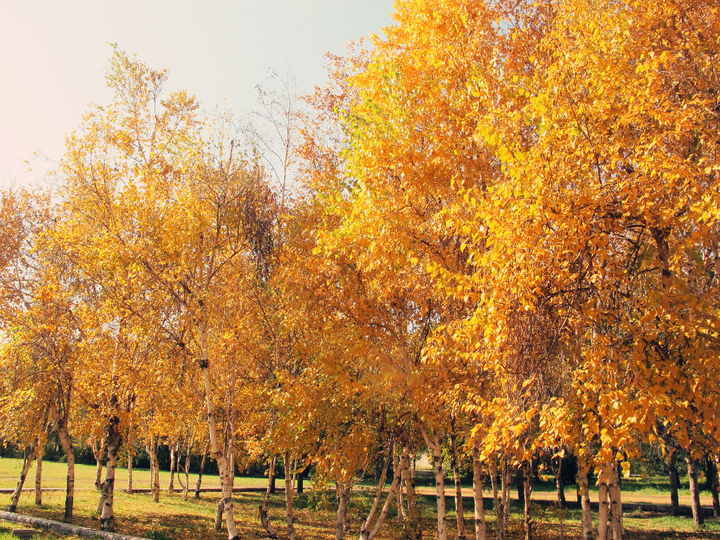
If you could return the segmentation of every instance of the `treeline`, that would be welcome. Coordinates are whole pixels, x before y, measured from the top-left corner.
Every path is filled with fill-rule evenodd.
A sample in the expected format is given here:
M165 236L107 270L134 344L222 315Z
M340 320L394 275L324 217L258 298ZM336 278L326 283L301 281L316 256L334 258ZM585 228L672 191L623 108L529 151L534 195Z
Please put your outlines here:
M284 94L264 94L266 118L280 145L270 145L260 134L242 138L229 115L206 115L187 92L165 93L165 74L116 49L107 76L115 101L87 112L81 128L69 137L52 196L17 190L2 195L2 435L26 447L55 431L68 458L67 520L72 518L73 456L78 445L105 440L108 458L100 523L113 528L113 474L122 444L145 446L152 462L161 441L185 455L210 453L219 467L229 539L237 538L231 495L236 463L282 464L287 486L285 528L294 539L293 481L312 464L316 483L335 487L338 503L336 538L343 539L351 488L376 465L381 470L374 503L359 534L365 540L376 536L394 503L409 539L422 536L414 479L415 456L426 449L432 457L437 488L437 538L447 539L443 455L447 453L456 486L457 536L466 537L459 485L463 455L473 463L475 537L486 538L483 487L493 496L499 538L507 537L509 486L518 477L524 489L526 539L534 534L530 503L534 459L547 454L559 467L565 455L577 459L583 538L622 538L621 477L649 445L665 457L671 474L681 456L687 465L695 520L700 525L698 466L704 459L717 487L720 380L718 369L720 83L717 70L719 6L708 0L682 2L397 0L394 26L369 49L332 61L332 83L308 99L313 109L301 113ZM596 529L591 518L588 477L597 478L600 502ZM266 503L258 517L270 536L277 534Z

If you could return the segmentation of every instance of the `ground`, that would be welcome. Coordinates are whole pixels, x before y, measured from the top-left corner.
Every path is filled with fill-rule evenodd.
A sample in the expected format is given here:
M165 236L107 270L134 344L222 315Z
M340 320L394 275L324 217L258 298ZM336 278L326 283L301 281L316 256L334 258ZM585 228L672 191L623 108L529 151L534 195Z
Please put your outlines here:
M213 523L218 493L203 493L200 499L183 500L181 494L167 495L169 473L161 473L162 496L156 504L148 493L126 494L127 471L119 468L115 505L119 533L159 540L225 540L226 533L213 531ZM624 522L628 539L682 539L687 540L720 539L720 520L709 519L704 530L695 532L692 519L685 517L674 518L663 514L633 511L625 513ZM310 489L297 497L296 527L300 540L316 540L334 538L335 497L331 490ZM551 540L580 538L579 510L559 510L549 503L540 503L534 508L535 538ZM76 472L76 524L94 528L98 527L96 512L99 495L94 486L95 467L78 465ZM266 537L259 523L257 509L262 499L262 492L236 493L236 517L242 539L260 539ZM661 479L634 478L623 482L623 501L668 502L669 496ZM35 506L33 492L24 492L17 512L55 520L61 520L64 503L64 491L44 491L42 507ZM363 517L371 505L370 495L362 490L352 494L347 538L357 538ZM421 504L423 509L425 538L432 538L435 527L433 490L430 477L421 479ZM0 462L0 488L15 487L21 466L21 460L2 458ZM65 464L44 462L44 487L61 488L65 485ZM270 516L284 538L284 496L279 493L272 497ZM395 513L390 513L388 521L383 527L379 540L395 540L404 537ZM519 504L512 505L510 538L523 538L523 531ZM532 498L540 500L554 499L553 486L549 482L536 484ZM235 485L247 488L263 488L265 479L237 477ZM486 491L485 509L488 519L489 538L496 537L491 501ZM149 488L149 471L134 470L134 487ZM10 540L12 529L26 526L0 521L0 540ZM448 525L453 538L456 521L453 500L448 498ZM471 531L472 501L466 498L465 505L466 528ZM34 537L42 540L54 538L74 538L41 531ZM205 476L203 487L219 487L218 477ZM6 508L10 500L10 494L0 494L0 508ZM33 487L35 471L31 470L25 487ZM574 487L566 490L568 501L575 498ZM191 476L191 486L195 485L196 477Z

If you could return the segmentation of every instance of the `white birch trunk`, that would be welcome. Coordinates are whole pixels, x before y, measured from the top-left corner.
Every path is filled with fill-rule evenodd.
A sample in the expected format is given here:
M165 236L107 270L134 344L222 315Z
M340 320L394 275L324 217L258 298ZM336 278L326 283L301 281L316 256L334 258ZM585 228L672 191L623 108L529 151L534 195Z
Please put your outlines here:
M335 536L335 540L343 540L344 536L350 492L352 485L346 485L339 480L336 485L336 491L338 502L338 507L336 515Z
M207 308L204 302L201 302L202 316L200 327L201 355L200 366L202 371L206 398L206 411L208 423L210 443L213 454L218 466L223 497L223 504L229 540L240 540L233 513L232 490L228 465L226 458L221 450L218 439L216 422L213 411L212 395L212 385L209 367L208 332L207 317Z
M497 457L493 456L490 461L490 471L494 505L499 538L503 540L505 539L505 531L503 513L504 513L503 506L503 502L498 491L498 480Z
M42 505L42 466L44 450L44 445L38 443L36 450L36 464L35 487L35 504L39 506Z
M259 505L259 515L261 523L270 538L277 538L277 530L271 523L269 515L269 503L270 495L273 491L273 487L275 482L275 478L276 456L273 456L270 461L268 472L268 483L265 494L263 505Z
M417 503L417 495L415 487L416 483L415 456L408 454L408 462L404 468L405 480L405 489L407 493L407 525L406 529L408 540L420 540L421 534L420 512Z
M374 520L382 496L382 492L386 481L391 455L391 446L388 442L388 447L386 451L384 464L380 479L377 486L374 501L367 518L364 523L361 530L361 540L368 540L370 532L370 527Z
M184 466L185 484L183 487L183 500L187 501L189 492L189 471L191 460L191 454L192 440L189 440L188 443L185 464Z
M71 439L68 433L65 420L57 419L57 430L59 439L67 458L66 496L65 497L65 507L63 519L68 522L72 520L73 515L74 501L75 467L75 457L74 450Z
M402 467L404 467L407 459L407 452L403 452L403 454L400 467L394 471L394 477L382 509L371 531L369 528L369 521L366 521L366 524L361 532L360 539L363 540L373 540L378 533L384 521L389 509L396 491L399 487ZM388 454L388 462L390 458Z
M103 464L102 459L104 451L105 445L104 439L101 439L99 446L97 440L93 438L92 449L93 455L96 461L95 486L98 491L102 491L102 476Z
M510 506L511 476L511 472L507 455L504 455L502 461L502 494L501 498L502 502L501 506L503 511L502 514L503 530L506 534L508 529Z
M132 438L132 426L128 428L127 441L127 453L128 457L127 470L127 494L133 494L133 466L134 452Z
M704 522L704 518L700 504L699 493L700 490L698 485L697 474L697 462L692 456L688 455L686 459L688 467L688 475L690 487L691 503L693 517L696 528L700 528Z
M176 443L171 444L173 445L169 445L170 457L170 477L168 487L168 494L173 495L175 490L174 489L174 481L176 464L177 456L177 450L178 444Z
M108 446L108 454L105 479L103 486L102 498L103 504L100 519L101 529L109 531L115 530L114 501L114 495L115 475L119 448L121 436L119 429L119 419L115 416L109 421Z
M12 496L9 508L9 512L14 513L16 512L23 486L30 467L34 461L35 451L34 453L35 445L36 444L32 443L26 447L24 454L23 466L21 472L16 488Z
M159 466L157 456L157 442L153 436L146 449L150 458L150 478L152 495L155 502L159 502L160 494L159 471Z
M532 532L531 503L532 488L531 479L531 462L528 460L524 460L521 465L523 483L524 499L524 513L525 535L525 540L532 540Z
M598 523L598 540L608 540L609 526L608 528L609 520L608 485L609 476L611 468L610 464L603 464L600 469L600 473L598 479L598 494L599 500Z
M210 442L208 441L204 449L199 470L198 478L197 480L195 492L195 498L200 498L200 492L203 474L206 461L207 457L210 447Z
M290 453L286 452L284 460L285 480L286 519L289 540L295 540L296 538L294 523L294 509L293 505L294 489L294 474L291 468L290 457Z
M455 489L456 521L457 535L458 540L466 540L466 537L464 521L464 513L462 493L461 477L459 467L459 460L457 444L457 439L453 430L450 435L451 439L452 465Z
M619 481L619 477L621 473L619 465L617 461L613 461L611 469L611 474L608 486L608 491L610 502L610 518L613 540L622 540L623 534L622 504L621 501L621 490Z
M588 477L588 466L582 463L579 458L578 483L581 498L582 518L582 536L583 540L593 540L594 532L590 503Z
M405 524L407 523L407 516L405 510L405 503L403 495L403 488L407 475L405 466L401 470L400 482L397 497L397 505L398 519L400 523ZM395 443L393 449L393 466L395 470L400 466L400 457L397 452L398 448L397 442Z
M473 485L474 507L475 535L476 540L486 540L486 522L484 512L483 485L482 472L480 458L479 440L476 439L473 445Z
M442 465L442 448L440 436L436 433L431 440L426 432L423 430L423 436L428 446L433 451L433 461L436 490L437 522L438 540L447 540L447 531L446 514L444 477L444 473Z

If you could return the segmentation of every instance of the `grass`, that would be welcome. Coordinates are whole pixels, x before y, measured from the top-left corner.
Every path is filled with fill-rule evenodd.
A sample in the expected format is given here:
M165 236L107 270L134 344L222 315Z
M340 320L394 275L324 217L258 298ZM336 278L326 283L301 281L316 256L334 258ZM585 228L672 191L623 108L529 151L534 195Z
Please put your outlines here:
M219 493L203 493L199 499L182 500L181 494L167 495L169 472L161 473L162 492L160 502L156 504L148 493L128 494L124 492L127 476L126 469L118 469L115 505L118 533L158 540L225 540L226 533L214 531L213 522ZM676 539L691 540L720 539L720 521L709 520L704 530L695 532L692 519L639 512L631 512L624 515L624 524L630 539ZM309 490L296 498L296 529L301 540L318 540L334 537L335 498L333 493ZM580 538L580 515L578 510L559 510L549 505L534 505L535 538L551 540ZM98 528L96 512L99 495L94 486L95 467L77 464L76 477L75 523L89 528ZM266 537L257 517L257 510L264 494L248 492L235 494L235 514L241 538L252 540ZM33 492L23 492L17 512L61 521L65 491L43 492L43 506L35 506ZM364 517L371 506L370 493L358 492L351 497L347 538L357 537ZM65 463L43 462L43 486L65 488ZM21 460L2 458L0 462L0 488L14 488L20 472ZM436 526L434 496L420 497L424 536L431 539ZM270 515L282 538L286 536L283 494L277 494L271 500ZM638 479L634 485L624 480L622 488L635 487L634 493L668 496L660 482ZM379 538L383 540L400 539L404 533L392 509ZM511 507L510 538L523 538L521 507L514 501ZM135 488L149 488L149 471L136 469L133 475ZM496 536L491 500L485 500L489 539ZM454 537L455 519L453 498L447 498L449 537ZM265 479L237 477L237 486L264 487ZM10 540L12 529L26 526L0 522L0 540ZM38 531L35 537L44 540L77 537L59 535L46 531ZM466 529L472 531L472 510L470 501L465 501ZM203 487L220 486L217 476L206 475L203 480ZM0 507L7 508L11 495L0 494ZM34 469L30 470L25 487L34 486ZM191 487L195 485L196 477L191 475Z

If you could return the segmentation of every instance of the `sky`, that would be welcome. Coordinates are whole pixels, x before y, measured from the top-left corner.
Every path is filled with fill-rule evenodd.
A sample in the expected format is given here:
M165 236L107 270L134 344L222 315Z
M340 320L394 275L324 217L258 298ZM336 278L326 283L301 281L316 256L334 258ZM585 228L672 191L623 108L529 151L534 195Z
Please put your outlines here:
M256 108L256 85L262 83L270 69L285 73L289 67L296 75L301 91L308 92L325 81L325 53L344 54L347 44L373 34L383 35L383 29L390 25L393 0L67 0L0 0L0 188L42 180L62 156L65 134L79 128L82 114L91 103L106 104L112 97L103 79L112 51L110 43L117 43L119 48L135 55L153 69L170 69L167 90L185 90L197 96L205 110L224 105L238 115ZM32 170L23 162L29 158Z

